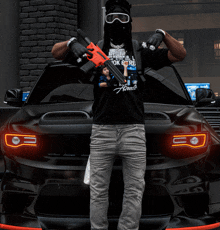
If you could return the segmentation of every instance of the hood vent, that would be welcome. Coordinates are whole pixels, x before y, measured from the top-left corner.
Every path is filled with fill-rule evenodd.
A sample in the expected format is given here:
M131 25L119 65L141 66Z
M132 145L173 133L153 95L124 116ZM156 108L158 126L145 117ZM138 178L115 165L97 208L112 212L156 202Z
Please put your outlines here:
M53 112L49 112L43 115L40 120L39 123L41 125L45 125L43 124L49 125L50 123L53 124L63 124L70 123L82 120L86 120L90 118L89 114L83 111L57 111Z
M169 116L167 114L160 112L145 112L144 117L145 115L145 120L170 120Z

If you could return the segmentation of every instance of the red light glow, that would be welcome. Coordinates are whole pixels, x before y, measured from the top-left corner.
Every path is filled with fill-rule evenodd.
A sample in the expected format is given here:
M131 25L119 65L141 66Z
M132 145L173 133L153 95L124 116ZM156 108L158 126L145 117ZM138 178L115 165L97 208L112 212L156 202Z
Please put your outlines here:
M0 224L0 228L2 229L11 230L42 230L42 228L38 228L28 227L12 226L13 225Z
M189 227L173 228L166 228L166 230L202 230L215 229L219 227L220 227L220 223L219 222L217 223L207 225L199 226Z
M17 148L23 146L32 146L36 147L37 145L37 139L35 135L30 135L14 134L5 134L5 142L6 146L14 148Z

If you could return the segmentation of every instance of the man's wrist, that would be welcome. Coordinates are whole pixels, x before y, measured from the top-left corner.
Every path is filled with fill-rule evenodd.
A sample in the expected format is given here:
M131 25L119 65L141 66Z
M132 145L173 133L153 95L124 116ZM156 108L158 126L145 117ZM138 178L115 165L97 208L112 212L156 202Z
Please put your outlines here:
M75 37L73 37L71 38L70 39L67 43L67 47L70 47L70 44L78 41L77 40Z
M166 32L164 30L160 29L156 29L155 32L157 33L161 33L165 38Z

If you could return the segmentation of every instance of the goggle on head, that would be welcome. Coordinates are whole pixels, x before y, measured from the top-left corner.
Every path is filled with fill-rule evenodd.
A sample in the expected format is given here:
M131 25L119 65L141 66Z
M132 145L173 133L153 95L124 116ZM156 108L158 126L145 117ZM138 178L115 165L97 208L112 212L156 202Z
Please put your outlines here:
M130 16L128 14L122 13L111 13L107 14L105 19L106 23L112 24L113 22L117 20L121 22L122 23L128 23L130 20Z

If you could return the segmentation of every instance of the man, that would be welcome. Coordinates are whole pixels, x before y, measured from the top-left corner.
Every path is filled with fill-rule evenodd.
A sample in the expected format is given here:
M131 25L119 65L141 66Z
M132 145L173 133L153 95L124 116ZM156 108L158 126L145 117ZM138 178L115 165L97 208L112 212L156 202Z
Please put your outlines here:
M106 4L106 17L103 42L99 43L103 50L111 60L123 73L124 69L123 63L128 61L128 77L129 81L123 85L119 84L115 78L110 87L100 87L96 81L94 88L93 121L90 149L91 149L90 156L91 171L90 186L91 195L90 202L90 218L92 230L108 230L108 224L107 216L108 206L108 191L113 163L116 156L121 157L123 166L124 189L123 204L122 211L119 219L118 230L135 230L139 229L139 222L141 215L141 208L142 198L145 186L144 178L146 165L146 143L144 125L144 108L141 93L143 82L142 70L146 67L150 67L156 69L169 65L174 62L182 61L186 55L186 51L182 45L165 31L158 29L147 42L148 47L143 48L135 47L136 42L132 41L131 28L130 4L125 0L108 0ZM67 61L75 60L84 54L89 52L85 47L78 43L76 39L74 37L68 41L55 44L51 52L55 58ZM168 49L159 49L158 47L163 40Z

